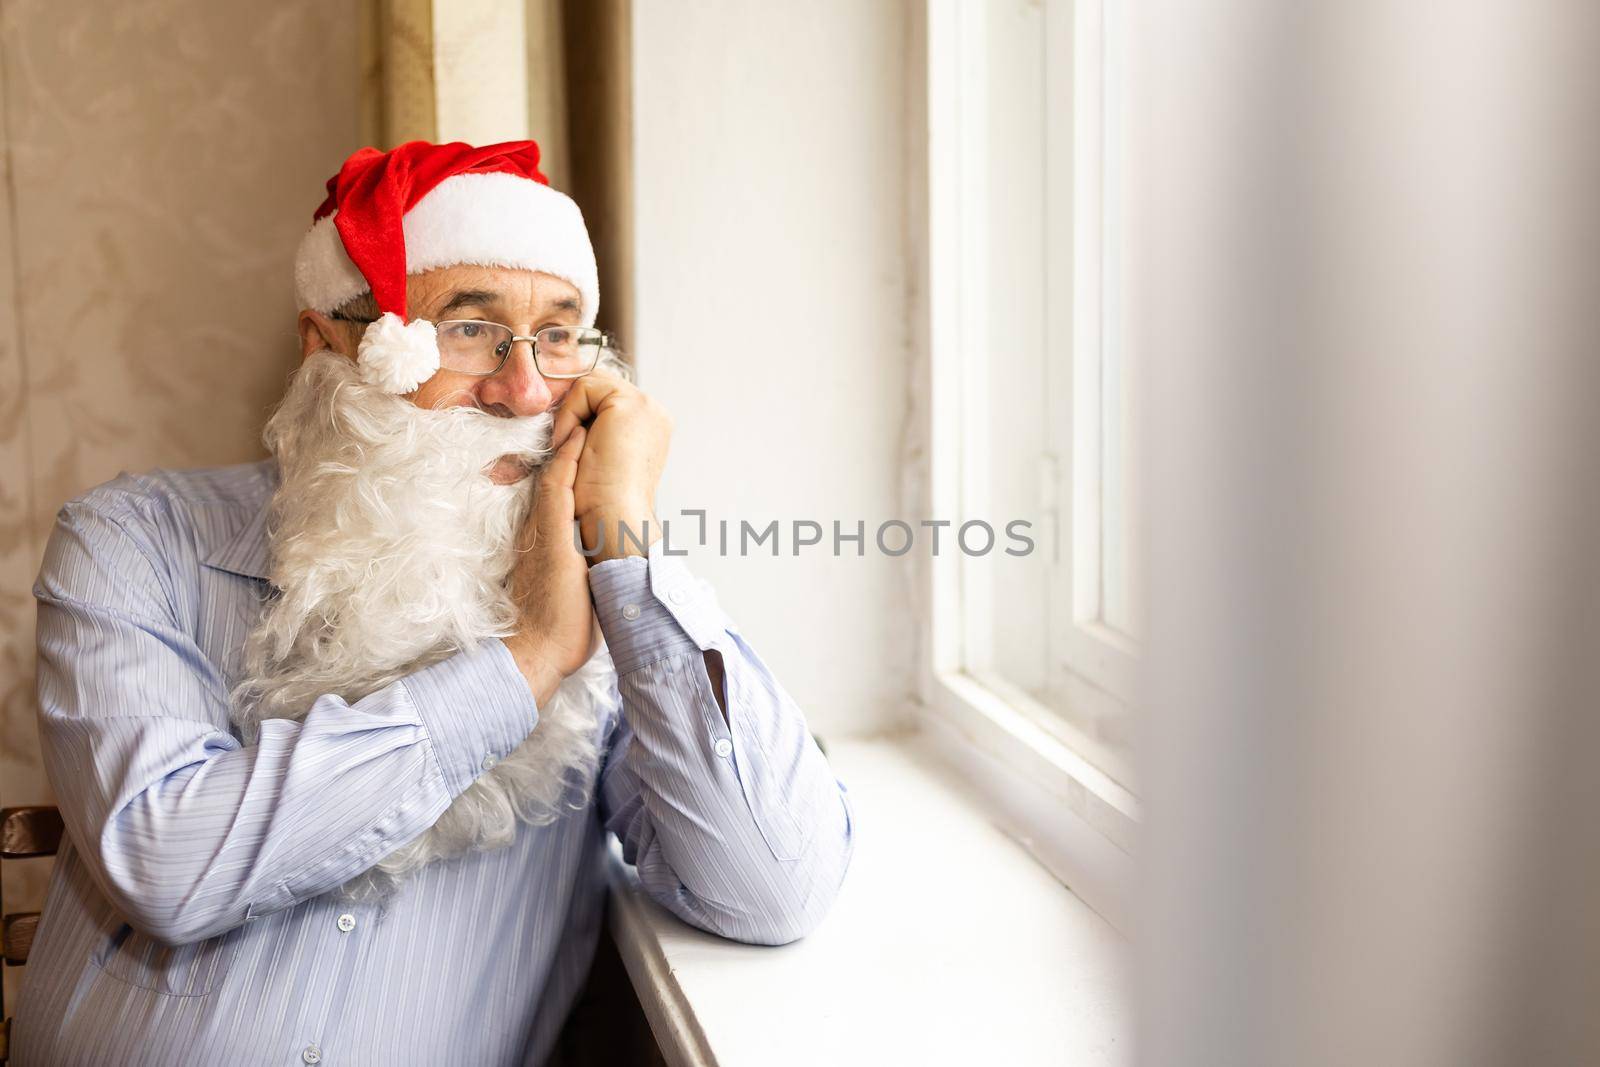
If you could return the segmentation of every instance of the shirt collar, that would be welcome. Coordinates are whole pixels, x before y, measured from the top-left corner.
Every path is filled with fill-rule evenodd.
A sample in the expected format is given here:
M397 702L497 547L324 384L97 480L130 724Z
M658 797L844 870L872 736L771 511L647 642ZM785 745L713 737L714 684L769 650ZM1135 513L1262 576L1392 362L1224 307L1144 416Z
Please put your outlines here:
M248 519L238 531L223 541L203 559L204 565L238 575L259 580L269 580L268 521L271 501L278 482L277 464L269 462L262 495L250 512Z

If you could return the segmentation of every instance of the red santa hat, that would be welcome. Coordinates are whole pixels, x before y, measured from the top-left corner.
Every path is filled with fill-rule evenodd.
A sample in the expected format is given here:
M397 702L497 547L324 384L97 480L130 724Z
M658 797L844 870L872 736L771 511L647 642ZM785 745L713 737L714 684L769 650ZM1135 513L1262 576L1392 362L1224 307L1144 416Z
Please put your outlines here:
M381 316L368 327L359 345L358 363L365 379L393 393L411 392L440 367L433 323L407 317L406 277L409 273L462 264L521 268L548 273L570 281L580 292L582 325L594 325L599 303L598 274L592 246L579 207L567 196L553 189L538 168L539 150L534 141L517 141L479 147L458 143L438 145L420 141L403 144L387 152L365 147L351 155L327 184L327 195L299 246L294 269L299 306L327 313L370 290Z

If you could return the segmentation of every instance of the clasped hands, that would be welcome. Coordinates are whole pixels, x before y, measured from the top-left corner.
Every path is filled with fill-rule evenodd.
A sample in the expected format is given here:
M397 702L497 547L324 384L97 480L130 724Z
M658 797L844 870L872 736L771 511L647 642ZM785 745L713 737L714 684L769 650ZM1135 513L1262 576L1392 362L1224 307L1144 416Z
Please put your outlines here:
M671 435L671 418L661 405L628 382L598 370L576 381L557 410L551 440L556 452L539 473L535 503L518 538L518 557L510 577L510 591L520 613L519 631L504 640L540 707L546 703L564 678L582 666L593 652L595 630L587 574L588 567L611 559L642 554L640 547L660 537L652 505ZM573 522L577 520L586 550L602 547L588 557L574 545ZM624 525L637 541L619 536Z

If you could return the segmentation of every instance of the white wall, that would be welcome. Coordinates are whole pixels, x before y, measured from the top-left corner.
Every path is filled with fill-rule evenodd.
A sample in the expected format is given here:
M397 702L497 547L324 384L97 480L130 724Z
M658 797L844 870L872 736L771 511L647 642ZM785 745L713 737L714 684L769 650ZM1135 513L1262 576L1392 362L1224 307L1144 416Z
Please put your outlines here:
M912 686L910 663L914 628L907 601L910 560L883 557L870 542L877 524L896 515L908 361L904 116L907 9L902 2L777 4L708 0L694 4L633 4L634 171L637 278L636 336L624 341L636 353L640 384L673 412L677 429L658 507L668 520L681 508L705 508L711 521L783 522L782 557L717 555L714 525L708 548L690 546L689 567L713 583L725 608L824 735L883 730L901 715ZM867 557L831 553L831 521L867 520ZM826 544L791 555L789 523L796 518L823 522Z

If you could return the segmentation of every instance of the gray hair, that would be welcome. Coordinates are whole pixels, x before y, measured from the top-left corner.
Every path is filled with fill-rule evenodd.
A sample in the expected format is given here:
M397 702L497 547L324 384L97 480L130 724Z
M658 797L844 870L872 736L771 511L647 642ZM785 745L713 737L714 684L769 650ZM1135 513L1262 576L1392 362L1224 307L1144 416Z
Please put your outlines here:
M354 320L361 322L376 320L381 314L371 290L367 290L333 309L329 316L338 319Z

